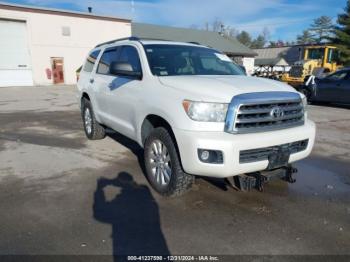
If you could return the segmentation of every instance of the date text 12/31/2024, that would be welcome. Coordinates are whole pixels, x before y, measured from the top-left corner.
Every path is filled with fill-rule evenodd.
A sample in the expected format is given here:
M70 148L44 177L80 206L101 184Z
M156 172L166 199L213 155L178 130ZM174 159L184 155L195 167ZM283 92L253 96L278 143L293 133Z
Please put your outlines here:
M128 261L218 261L220 260L218 256L199 255L197 256L129 256L127 257Z

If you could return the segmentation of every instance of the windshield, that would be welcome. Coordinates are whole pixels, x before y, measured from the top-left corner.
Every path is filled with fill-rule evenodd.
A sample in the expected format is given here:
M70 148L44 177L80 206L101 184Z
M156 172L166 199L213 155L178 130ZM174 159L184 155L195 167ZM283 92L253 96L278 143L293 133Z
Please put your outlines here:
M312 48L308 50L308 55L307 59L323 59L324 55L325 48Z
M228 57L225 55L215 50L207 48L182 45L174 45L161 44L157 45L144 45L150 67L153 74L159 76L191 75L244 75L243 70Z

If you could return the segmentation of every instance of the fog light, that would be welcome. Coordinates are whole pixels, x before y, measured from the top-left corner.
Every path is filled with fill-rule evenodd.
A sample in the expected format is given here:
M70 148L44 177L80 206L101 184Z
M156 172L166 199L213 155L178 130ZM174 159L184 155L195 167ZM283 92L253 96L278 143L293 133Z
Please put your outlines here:
M205 150L202 151L200 156L201 160L206 161L208 160L210 155L209 151Z
M198 157L201 162L215 164L222 164L223 162L223 155L222 151L214 150L202 149L198 149Z

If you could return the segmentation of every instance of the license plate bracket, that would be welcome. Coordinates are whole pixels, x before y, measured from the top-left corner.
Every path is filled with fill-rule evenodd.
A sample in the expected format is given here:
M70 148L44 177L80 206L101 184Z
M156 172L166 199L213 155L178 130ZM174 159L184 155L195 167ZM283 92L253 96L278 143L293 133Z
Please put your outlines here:
M269 154L268 159L269 163L267 169L270 170L282 167L287 166L289 161L290 155L291 153L289 147L286 147L280 146L273 149L273 151Z

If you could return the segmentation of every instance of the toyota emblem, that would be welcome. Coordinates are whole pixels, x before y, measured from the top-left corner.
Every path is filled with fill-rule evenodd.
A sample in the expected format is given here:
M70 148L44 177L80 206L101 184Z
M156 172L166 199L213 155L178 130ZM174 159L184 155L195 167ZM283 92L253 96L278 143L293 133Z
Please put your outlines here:
M276 106L272 108L270 112L270 116L273 118L277 118L275 119L282 118L284 116L284 112L282 108L278 106Z

